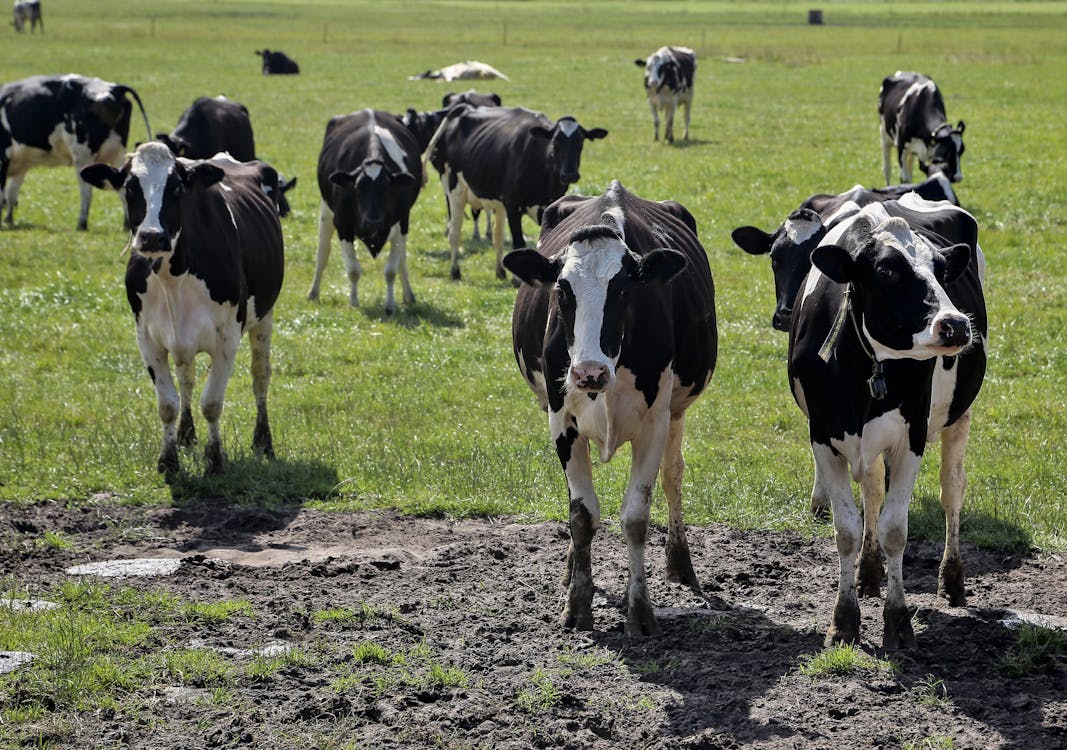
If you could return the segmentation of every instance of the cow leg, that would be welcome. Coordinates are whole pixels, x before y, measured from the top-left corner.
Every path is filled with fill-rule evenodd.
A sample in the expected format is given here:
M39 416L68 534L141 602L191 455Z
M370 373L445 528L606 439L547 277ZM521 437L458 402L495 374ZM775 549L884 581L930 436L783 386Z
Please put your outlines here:
M331 243L334 231L334 226L333 222L334 214L325 201L321 201L320 211L316 265L312 284L308 294L308 300L315 301L319 299L321 279L329 257Z
M466 192L464 184L458 179L455 184L448 192L449 206L448 237L451 254L451 278L456 281L461 280L461 272L459 264L459 247L466 200Z
M161 448L157 464L158 471L164 474L167 481L172 480L179 470L179 463L176 424L178 420L180 406L179 395L174 383L170 369L167 350L148 338L142 328L138 327L137 338L143 361L153 381L157 398L157 409L163 428Z
M550 414L550 429L568 483L571 543L568 549L564 581L568 588L567 601L560 619L561 627L579 630L592 630L593 624L592 610L593 584L591 566L591 541L600 523L600 504L592 482L592 469L588 439L580 435L573 428L567 429L560 415Z
M522 228L522 213L516 205L505 204L504 210L511 236L513 250L525 247L525 239ZM494 248L496 252L496 275L498 279L507 279L507 272L502 263L503 251L503 229L501 225L499 233L494 229Z
M893 145L893 140L888 135L885 128L885 123L883 122L880 130L882 146L882 151L883 171L886 185L889 186L891 183L891 157Z
M406 260L406 243L407 235L403 233L399 223L393 226L390 237L390 252L386 261L384 271L387 288L386 293L385 312L390 315L395 313L396 307L394 295L394 283L399 270L404 304L414 304L415 298L409 282Z
M860 597L879 597L882 577L881 551L878 541L878 520L885 493L885 464L880 460L876 460L871 466L868 472L860 481L863 503L863 537L856 574L856 583Z
M969 409L952 425L941 432L942 450L940 476L940 498L946 517L946 538L944 554L939 573L938 594L949 601L950 606L964 606L966 602L963 568L959 548L959 523L967 480L964 461L971 421L971 413Z
M661 482L667 502L668 510L668 526L666 546L666 563L668 580L688 585L696 593L701 594L701 588L693 568L684 523L681 496L681 486L684 474L685 464L681 448L685 422L684 413L670 420L669 431L660 469Z
M13 212L17 206L18 198L18 193L25 178L25 174L15 176L9 176L7 183L4 189L4 202L6 205L6 215L5 220L8 225L13 225Z
M80 209L77 230L82 231L86 231L90 206L92 197L92 186L85 182L80 177L80 168L85 165L76 163L74 167L80 193Z
M250 344L252 385L256 408L256 421L253 434L252 447L253 452L259 453L271 459L275 457L268 417L267 402L271 373L270 353L273 323L273 311L271 310L253 327L249 330L249 340Z
M472 207L471 210L472 224L473 226L471 240L475 242L480 241L481 237L479 230L479 218L482 212L482 209L476 209ZM487 227L486 235L487 239L489 236L489 231ZM487 217L490 212L486 212Z
M175 368L177 372L180 400L180 413L177 431L177 439L180 446L189 447L196 443L195 425L193 421L191 408L192 400L192 394L195 382L195 356L185 361L179 362L175 357Z
M829 446L813 442L812 449L815 460L821 468L820 474L825 480L824 484L832 505L836 544L839 555L839 583L832 619L825 641L827 646L839 643L856 643L859 639L860 617L859 604L855 587L855 566L860 544L862 529L861 522L853 496L846 459Z
M669 143L673 143L674 139L673 124L674 117L676 106L673 95L665 106L665 140Z
M657 104L654 99L650 98L649 102L654 122L654 140L658 142L659 138L660 123L659 110Z
M814 477L809 506L810 513L816 518L822 520L827 520L832 514L830 496L824 485L820 472L820 466L818 461L814 461Z
M350 307L359 307L358 292L358 284L362 274L362 269L357 257L354 242L341 239L339 243L350 286Z
M902 561L907 539L908 507L921 462L921 455L915 455L905 447L891 452L890 461L892 469L883 510L878 522L879 541L886 556L887 573L886 596L883 611L884 628L883 648L911 647L915 640L910 615L906 607L903 580Z
M915 156L913 152L906 144L898 143L898 159L900 166L901 183L910 183L912 179L914 159Z
M690 113L691 105L691 97L686 99L681 103L684 108L684 140L688 142L689 136Z
M628 552L629 578L627 589L627 613L624 631L627 636L646 636L659 634L661 630L654 614L647 588L644 551L646 543L652 493L657 473L662 462L670 428L668 415L664 414L661 420L658 414L652 417L653 421L632 443L632 456L630 480L621 506L621 525Z
M210 353L211 361L210 371L200 401L201 411L208 425L208 440L205 450L205 476L222 473L224 467L225 457L222 450L219 424L223 408L226 387L233 371L237 346L241 337L239 325L235 320L232 325L225 325L219 334L220 340L214 351Z

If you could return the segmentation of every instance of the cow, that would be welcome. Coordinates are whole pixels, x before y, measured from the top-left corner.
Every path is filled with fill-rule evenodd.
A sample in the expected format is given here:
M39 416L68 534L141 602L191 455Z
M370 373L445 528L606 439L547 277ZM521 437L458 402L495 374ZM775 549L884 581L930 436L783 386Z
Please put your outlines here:
M608 462L624 442L632 443L631 475L621 506L621 523L630 561L625 634L637 636L659 633L646 585L644 553L652 492L659 472L669 512L666 552L668 578L701 590L692 566L682 515L681 486L685 466L681 450L686 410L709 384L718 353L713 281L705 251L698 239L695 220L686 208L673 201L654 202L637 197L614 180L602 196L561 198L546 209L538 248L514 250L504 258L505 267L522 280L513 312L513 348L519 369L548 418L549 431L567 479L571 541L564 579L569 591L560 622L564 627L591 631L593 587L590 554L591 540L600 523L600 503L591 479L590 440L598 449L600 462Z
M961 120L954 128L947 120L943 98L936 84L928 77L920 73L897 71L894 75L884 79L880 90L879 101L880 128L882 144L884 177L888 186L891 181L890 151L896 146L901 182L912 182L912 160L916 158L924 174L944 173L952 182L962 181L961 159L964 152L963 135L966 124Z
M238 161L244 162L256 159L255 139L248 111L244 105L222 96L197 98L182 114L175 128L170 134L158 133L156 139L168 146L175 155L192 159L207 159L219 152L227 152Z
M497 78L507 81L511 81L508 77L488 64L477 61L466 61L447 66L438 70L428 70L415 76L409 76L409 80L433 80L449 82L457 80L488 80Z
M410 304L416 301L407 277L406 250L410 211L424 182L419 145L409 129L403 126L395 115L372 109L334 117L328 123L318 161L318 181L322 198L316 268L308 300L318 300L322 274L327 263L333 234L337 232L350 283L350 306L358 306L358 284L362 271L355 253L354 241L358 238L365 244L372 257L376 258L386 241L390 240L390 252L384 270L387 287L384 309L387 315L395 312L394 283L398 271L401 278L404 302Z
M664 46L646 59L636 59L634 64L645 69L644 86L654 121L654 140L659 140L660 110L664 112L666 123L664 135L667 142L674 142L673 124L675 112L679 105L683 107L685 124L684 141L689 139L690 112L694 90L694 80L696 68L696 56L694 50L684 47Z
M26 24L29 23L31 28L31 33L35 32L39 24L43 34L44 30L41 4L41 0L15 0L13 8L14 19L13 20L13 25L16 31L20 33L24 30Z
M12 224L19 191L29 169L36 166L73 165L80 189L81 206L77 226L79 230L86 230L92 194L91 187L79 177L81 168L95 161L120 166L125 157L132 105L126 98L127 93L132 96L140 107L149 139L152 133L141 101L135 90L126 85L73 74L59 76L33 76L0 86L0 210L6 205L6 223Z
M141 144L120 169L104 163L83 167L82 176L90 185L121 191L131 250L125 278L127 296L133 313L140 352L155 387L164 432L157 467L171 481L179 470L178 446L196 441L191 406L196 354L206 352L211 360L210 372L199 403L210 432L205 450L205 475L218 474L225 468L219 426L225 395L242 335L247 332L250 341L252 382L257 414L252 443L253 450L273 459L274 451L267 411L273 308L283 281L283 240L277 210L268 193L277 186L277 173L264 163L234 164L231 159L191 160L176 158L166 146L155 141ZM169 360L173 358L179 384L176 391Z
M300 74L299 65L285 53L280 51L272 51L268 49L257 50L253 53L262 58L262 71L263 75L285 75Z
M771 320L772 327L779 331L788 332L796 296L811 266L810 254L828 230L842 217L869 203L882 202L898 199L908 192L914 192L927 201L948 201L955 205L960 205L947 177L940 173L936 173L922 183L871 189L858 185L841 194L815 194L806 199L772 234L753 226L741 226L732 231L732 239L740 248L753 255L770 254L774 275L777 304Z
M602 128L585 129L572 116L564 116L554 123L542 113L519 107L512 108L498 107L482 108L458 107L449 111L426 151L436 154L444 168L443 176L449 195L449 240L452 260L451 277L460 280L459 243L465 205L490 209L498 214L493 233L497 278L507 277L502 263L503 227L500 214L505 214L512 239L512 249L525 247L521 223L523 214L536 214L565 193L569 185L578 182L583 142L605 138L609 132Z
M442 98L442 108L447 109L460 104L468 104L474 107L479 107L502 106L502 99L497 93L481 93L472 88L465 92L458 93L452 92L445 94Z
M966 479L964 456L971 423L971 407L982 385L986 364L987 320L983 293L985 263L978 241L978 224L968 212L946 203L929 203L911 193L894 202L868 204L830 230L811 254L812 265L792 318L788 355L788 376L794 399L807 418L817 480L825 489L831 502L840 564L838 591L826 644L857 641L861 622L856 588L877 595L881 574L880 548L885 553L887 578L883 644L887 649L913 645L914 634L905 602L902 561L907 535L908 507L926 444L941 438L941 501L946 517L946 544L940 568L938 592L954 607L966 604L958 532ZM860 484L864 518L861 524L850 481ZM887 479L884 458L891 468Z

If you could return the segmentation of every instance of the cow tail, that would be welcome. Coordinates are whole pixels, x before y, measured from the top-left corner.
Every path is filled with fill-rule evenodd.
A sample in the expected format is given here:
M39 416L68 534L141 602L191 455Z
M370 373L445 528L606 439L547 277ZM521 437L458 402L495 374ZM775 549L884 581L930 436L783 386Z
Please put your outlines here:
M150 141L154 138L144 106L138 94L133 88L123 84L117 84L114 91L118 94L123 94L127 93L131 94L140 108L146 129L147 135L147 140Z
M427 164L436 146L438 141L442 135L448 122L456 116L465 112L473 108L465 102L454 106L448 111L431 138L421 157L421 164L423 175L427 174Z

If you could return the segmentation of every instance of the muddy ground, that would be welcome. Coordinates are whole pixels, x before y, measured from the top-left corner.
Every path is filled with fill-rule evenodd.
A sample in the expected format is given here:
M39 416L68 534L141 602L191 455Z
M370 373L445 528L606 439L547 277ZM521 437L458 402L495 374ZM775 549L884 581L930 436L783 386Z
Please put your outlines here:
M271 510L209 502L162 509L115 507L104 500L85 510L46 505L17 510L0 505L0 573L30 594L49 591L73 564L117 558L182 557L175 576L100 582L168 593L193 601L246 598L253 612L216 625L170 627L158 648L225 647L238 675L221 699L180 693L163 681L124 698L124 709L83 714L56 738L60 746L189 750L210 747L299 748L881 748L1067 748L1067 660L1062 656L1026 677L1008 677L1000 667L1015 641L1015 632L1001 623L1007 609L1067 618L1067 561L1055 555L1014 555L964 548L969 608L953 610L935 596L940 548L928 543L910 543L904 563L918 643L913 650L882 653L880 601L863 600L863 649L894 661L896 669L814 680L797 671L805 656L820 652L834 597L837 562L833 541L723 527L689 528L689 540L704 599L663 579L662 529L651 533L650 591L664 631L661 638L626 639L619 604L626 578L624 547L617 524L608 520L594 541L595 631L566 632L557 625L563 595L560 580L568 536L564 524L399 517L386 511L336 515L294 507ZM295 646L305 658L256 679L241 671L242 649ZM73 550L59 550L34 542L47 530L62 532Z

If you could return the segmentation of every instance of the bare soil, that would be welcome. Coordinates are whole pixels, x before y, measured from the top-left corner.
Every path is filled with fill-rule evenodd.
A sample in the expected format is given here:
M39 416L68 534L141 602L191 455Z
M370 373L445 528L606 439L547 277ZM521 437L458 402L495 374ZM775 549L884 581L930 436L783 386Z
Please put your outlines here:
M969 607L952 609L936 597L939 545L913 541L904 560L909 605L915 607L916 648L882 653L881 601L863 599L863 650L894 662L896 669L811 679L797 670L805 656L820 653L835 594L837 559L833 540L715 527L688 529L694 566L705 596L664 581L663 530L652 531L648 556L650 590L664 634L657 638L626 639L619 605L626 580L625 547L616 525L606 521L593 543L595 631L576 634L557 625L564 592L560 584L568 533L564 524L403 517L387 512L333 514L292 507L268 509L204 502L165 509L112 506L105 498L88 508L0 506L0 572L30 594L48 593L74 564L117 558L182 557L183 563L175 576L100 582L170 593L191 601L248 600L254 613L218 624L170 627L159 648L226 647L237 676L224 700L182 700L170 684L152 685L123 700L124 709L81 715L59 743L69 747L194 748L610 748L1067 748L1067 660L1062 656L1022 678L1004 675L1001 662L1015 644L1015 631L1001 623L1009 609L1067 618L1067 561L1051 554L1016 555L963 548ZM310 658L264 676L247 676L238 650L291 645ZM34 543L47 530L62 532L75 551L56 550ZM355 648L373 642L386 659L355 655ZM360 616L329 620L321 613L343 608Z

